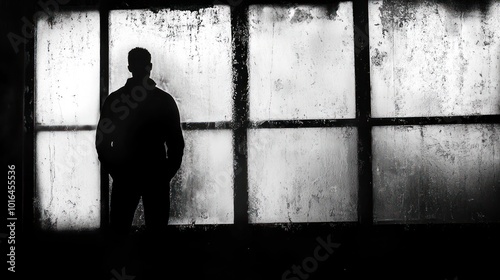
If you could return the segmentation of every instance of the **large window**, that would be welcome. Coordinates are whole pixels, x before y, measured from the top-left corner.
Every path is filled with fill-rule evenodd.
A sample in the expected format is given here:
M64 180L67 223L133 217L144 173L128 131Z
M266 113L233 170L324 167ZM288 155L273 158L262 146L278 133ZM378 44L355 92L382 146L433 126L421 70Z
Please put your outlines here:
M181 169L172 182L170 223L177 225L192 224L358 222L367 218L375 223L480 222L500 220L497 204L500 200L500 83L498 50L500 46L500 1L464 11L437 1L370 1L365 5L346 1L331 5L242 5L235 7L220 5L190 9L175 8L61 12L50 18L42 17L37 21L35 118L36 194L38 220L45 229L77 229L98 228L108 209L100 200L108 195L111 184L102 180L94 147L95 128L103 95L121 87L130 75L127 69L127 52L134 47L145 47L152 53L152 78L158 86L173 95L179 107L186 147ZM140 226L144 221L140 205L134 223Z
M319 124L326 120L354 119L356 115L355 88L353 15L352 2L342 2L335 10L319 7L302 5L289 7L273 6L250 6L248 13L249 44L248 51L249 93L249 118L253 126L248 132L248 169L249 221L253 223L326 222L351 222L357 220L357 199L358 181L357 174L357 128L352 126L338 127L300 127L292 124L307 121L312 124ZM265 122L275 122L272 128L265 126Z
M151 78L156 81L157 86L170 93L175 99L179 107L186 145L182 166L172 185L171 224L222 224L233 223L233 154L231 125L233 117L233 101L231 22L230 10L228 6L217 6L192 11L164 9L153 12L148 10L118 10L109 12L109 32L110 92L120 88L130 76L127 66L127 55L129 50L135 47L142 47L151 51L153 68ZM142 205L134 220L136 225L143 224ZM216 123L226 126L220 129L205 129L211 123Z
M99 12L62 12L50 17L40 17L37 23L36 52L35 119L35 156L36 186L35 191L37 218L42 228L60 230L75 229L98 228L100 224L100 185L99 164L94 146L96 122L99 116L99 93L100 65L99 46L100 42L99 31Z
M372 116L378 118L399 118L402 125L405 120L413 125L382 126L373 128L373 181L374 217L376 221L383 221L411 223L437 222L456 223L500 220L500 212L497 206L500 201L500 152L498 115L500 111L500 43L499 20L500 2L493 2L471 9L463 9L460 3L449 5L435 1L423 1L408 3L401 1L369 1L371 58Z

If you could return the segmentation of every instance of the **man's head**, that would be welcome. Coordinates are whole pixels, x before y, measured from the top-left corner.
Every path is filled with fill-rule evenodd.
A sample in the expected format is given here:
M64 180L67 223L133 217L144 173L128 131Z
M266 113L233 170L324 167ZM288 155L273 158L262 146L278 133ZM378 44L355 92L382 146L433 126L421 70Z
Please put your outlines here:
M129 51L128 56L128 70L132 73L133 77L142 78L147 76L149 77L152 67L151 58L151 54L146 49L137 47Z

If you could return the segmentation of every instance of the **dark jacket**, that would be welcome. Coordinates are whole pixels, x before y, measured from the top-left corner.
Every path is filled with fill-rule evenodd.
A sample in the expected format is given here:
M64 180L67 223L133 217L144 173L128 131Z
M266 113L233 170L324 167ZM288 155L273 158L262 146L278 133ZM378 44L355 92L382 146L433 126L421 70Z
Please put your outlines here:
M102 107L96 134L96 146L99 160L104 168L113 176L126 176L149 170L164 171L170 180L180 168L184 147L184 141L181 128L178 108L175 101L171 95L156 87L156 83L152 79L141 80L130 78L124 86L107 97Z

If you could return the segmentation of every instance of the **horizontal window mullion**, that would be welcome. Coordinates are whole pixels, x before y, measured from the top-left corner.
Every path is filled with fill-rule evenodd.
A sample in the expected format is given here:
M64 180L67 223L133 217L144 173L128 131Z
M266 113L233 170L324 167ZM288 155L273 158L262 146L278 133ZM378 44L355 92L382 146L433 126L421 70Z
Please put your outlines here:
M45 131L85 131L94 130L98 127L95 125L35 125L35 130L36 132Z
M226 5L230 6L227 2L221 1L217 1L215 4L213 0L199 0L195 1L189 0L177 0L165 2L166 1L150 0L145 1L137 1L109 3L108 6L109 10L151 10L153 11L162 9L185 10L189 10L196 11L203 8L209 8L214 6L214 4L221 5Z
M373 126L406 125L460 124L491 123L500 123L500 115L485 115L481 116L462 116L440 117L421 117L399 118L372 118L368 119L369 124ZM318 120L278 120L255 122L246 122L240 125L249 128L286 128L329 127L359 126L359 121L355 119L328 119ZM185 122L181 124L183 130L199 130L222 129L233 129L236 125L232 122ZM35 131L71 131L80 130L84 131L96 129L97 125L35 125Z
M230 129L234 126L232 122L183 122L185 123L181 123L181 125L182 129L187 130L200 130L221 129Z
M151 10L164 8L181 9L189 9L196 10L200 8L212 7L214 4L219 5L227 5L233 7L255 5L285 5L289 4L302 5L334 5L331 1L323 0L300 0L292 2L287 2L272 0L257 0L235 1L229 1L223 0L219 1L207 0L200 1L180 0L169 1L168 3L156 0L147 0L145 1L139 1L123 3L113 4L110 5L110 10L131 9L151 9Z
M357 126L359 122L355 119L325 119L321 120L277 120L257 122L253 122L249 123L249 128L296 128L319 127L338 127Z
M500 123L500 115L482 115L480 116L460 116L438 117L420 117L398 118L373 118L369 119L369 123L373 126L379 126L402 125L432 125L455 124L481 124L496 123Z

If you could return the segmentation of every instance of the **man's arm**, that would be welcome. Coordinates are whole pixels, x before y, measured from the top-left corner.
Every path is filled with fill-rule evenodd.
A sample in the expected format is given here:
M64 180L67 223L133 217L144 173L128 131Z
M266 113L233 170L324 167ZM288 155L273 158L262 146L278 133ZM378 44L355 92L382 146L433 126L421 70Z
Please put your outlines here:
M109 159L109 155L111 146L109 134L116 128L113 123L112 118L112 114L111 109L109 105L109 98L106 99L101 109L100 115L96 130L96 139L95 143L98 157L104 169L108 172L110 172L108 163L105 159Z
M168 174L169 178L173 178L181 166L184 148L185 146L182 130L181 128L179 111L174 99L172 97L171 100L168 112L170 112L167 122L168 123L167 130L168 128L166 142L167 147L168 169Z

